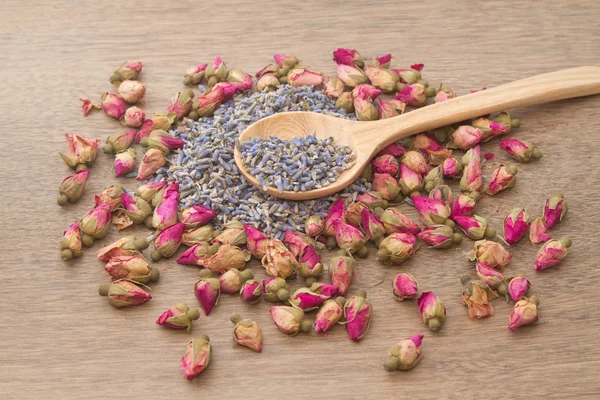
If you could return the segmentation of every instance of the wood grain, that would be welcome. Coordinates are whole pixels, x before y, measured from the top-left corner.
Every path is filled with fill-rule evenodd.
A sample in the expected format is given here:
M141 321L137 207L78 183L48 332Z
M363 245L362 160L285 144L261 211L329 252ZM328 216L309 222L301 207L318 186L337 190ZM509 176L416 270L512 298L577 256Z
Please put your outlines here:
M145 111L165 110L172 95L181 87L182 71L190 64L221 55L229 66L255 71L268 63L273 52L291 52L316 69L332 74L331 51L340 46L355 46L367 57L393 52L395 65L425 62L424 77L437 86L441 81L461 93L559 69L585 65L600 65L600 10L596 1L489 2L322 2L168 2L34 1L0 1L0 107L4 116L1 126L0 264L2 269L0 336L0 391L2 398L101 399L126 395L147 398L451 398L551 399L597 398L600 391L600 311L596 303L600 275L598 246L600 161L600 97L583 98L514 110L524 123L515 136L536 143L545 155L540 161L521 166L516 187L482 202L478 212L499 229L505 215L517 205L538 216L545 198L562 189L571 207L565 220L550 233L554 236L570 235L574 242L562 266L539 274L532 271L536 248L524 242L516 246L506 275L527 274L541 300L539 324L512 334L506 329L510 304L495 300L496 315L484 321L469 321L460 299L460 275L474 271L464 256L472 244L467 239L460 248L439 252L423 248L401 267L385 268L372 258L358 261L358 276L352 289L366 288L375 309L371 331L360 344L350 342L341 326L327 336L312 334L290 338L276 331L268 315L268 305L245 306L236 297L224 296L211 317L201 317L192 332L209 334L214 345L214 361L200 378L187 383L178 367L188 335L159 328L154 322L160 312L178 301L196 304L192 290L198 271L166 259L160 262L161 281L153 286L154 299L139 309L115 310L95 291L107 278L94 253L100 245L120 237L115 231L73 263L62 263L57 247L62 230L92 206L93 195L112 183L111 158L100 154L81 202L63 209L56 205L57 185L69 172L56 153L65 149L64 132L104 138L120 126L101 114L82 118L78 97L95 97L109 89L108 77L121 61L140 59L146 64L141 79L149 86ZM390 293L391 279L401 270L415 274L423 289L435 291L446 303L449 315L445 326L437 335L425 331L412 302L396 303ZM422 364L408 373L389 374L382 368L388 349L397 340L419 332L425 333ZM232 345L229 316L235 310L260 322L265 334L265 349L260 355ZM499 162L511 162L492 141L482 149L497 156L483 168L487 176ZM251 266L260 277L265 276L255 261ZM123 179L122 183L131 188L136 183Z

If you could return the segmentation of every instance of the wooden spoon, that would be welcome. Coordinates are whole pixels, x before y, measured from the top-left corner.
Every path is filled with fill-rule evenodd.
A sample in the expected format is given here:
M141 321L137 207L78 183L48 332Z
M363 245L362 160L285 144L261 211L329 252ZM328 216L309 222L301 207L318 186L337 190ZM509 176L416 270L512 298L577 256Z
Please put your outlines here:
M333 137L337 144L350 146L357 152L356 165L341 174L335 182L325 187L304 192L284 191L280 194L276 188L269 187L267 193L273 196L293 200L304 200L317 198L333 194L345 188L357 179L374 155L393 142L412 135L507 109L565 99L600 94L600 67L589 66L563 70L535 76L427 106L393 118L367 122L352 121L310 112L288 112L276 114L258 121L247 128L239 137L241 143L253 137L277 136L286 139L314 134L320 138ZM243 163L240 150L236 145L235 154L235 161L240 171L250 183L261 190L263 189L256 178L247 171Z

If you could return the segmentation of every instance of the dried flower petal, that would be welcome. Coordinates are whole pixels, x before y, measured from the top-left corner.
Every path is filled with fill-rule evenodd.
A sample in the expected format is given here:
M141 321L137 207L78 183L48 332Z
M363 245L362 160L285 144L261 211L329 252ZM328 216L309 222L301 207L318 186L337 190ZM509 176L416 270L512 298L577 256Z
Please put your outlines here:
M265 255L262 259L261 262L268 275L285 279L294 274L296 269L300 267L294 256L279 239L271 239L267 245Z

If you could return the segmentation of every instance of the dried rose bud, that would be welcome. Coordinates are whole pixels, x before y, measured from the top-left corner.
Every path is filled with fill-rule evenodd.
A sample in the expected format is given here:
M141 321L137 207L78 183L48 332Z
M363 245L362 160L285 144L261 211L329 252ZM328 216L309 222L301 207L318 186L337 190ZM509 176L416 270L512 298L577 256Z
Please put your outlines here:
M121 202L125 213L134 223L139 224L143 222L148 216L152 214L152 209L148 203L142 199L138 197L134 197L124 192L121 196Z
M416 238L414 235L407 233L393 233L381 242L376 256L378 260L386 265L399 265L407 259L413 256L414 252L417 250L416 243Z
M327 216L324 221L324 234L327 236L334 236L334 224L339 221L344 222L345 220L345 210L344 201L341 197L333 204L329 211Z
M384 364L384 368L390 372L397 370L406 371L412 369L418 364L422 357L420 348L424 335L420 334L419 335L415 335L400 341L390 349L388 360Z
M462 240L462 235L453 232L452 228L446 225L430 225L423 228L420 233L417 234L417 237L422 240L433 248L444 249L451 247L454 244L459 244Z
M379 113L377 108L370 100L360 97L356 97L354 100L354 111L359 121L373 121L379 119Z
M342 249L347 251L351 254L358 252L364 245L366 243L367 239L361 231L361 230L349 224L339 221L334 226L335 238L338 246Z
M291 297L289 301L291 305L304 311L309 311L318 308L322 303L330 297L328 296L312 292L309 288L304 287L297 290Z
M420 78L421 80L421 75L420 71L410 68L412 69L392 69L399 75L400 79L400 83L401 82L405 84L411 84L416 83Z
M500 147L512 157L522 162L528 162L532 159L536 160L542 157L541 151L533 146L530 142L523 141L513 138L506 138L499 142Z
M410 233L414 235L418 234L420 230L419 226L399 211L395 209L389 208L385 210L376 209L374 213L380 219L384 226L386 234L401 233Z
M382 93L382 91L369 84L361 84L353 88L351 93L353 98L355 99L359 98L368 100L373 101L377 99Z
M505 240L508 244L513 245L517 243L527 232L529 228L530 224L530 219L528 213L524 209L520 208L513 208L504 221L504 234Z
M108 297L109 304L116 308L120 308L130 306L139 306L149 301L152 297L151 295L133 282L128 280L119 280L112 283L100 285L99 290L100 295Z
M510 130L510 125L508 128L503 125L488 118L482 117L473 120L472 125L476 128L480 129L483 134L482 141L487 141L495 137L508 133Z
M266 248L270 239L269 237L259 230L249 225L245 224L244 227L246 236L247 246L248 249L256 258L261 259L263 258L266 252Z
M370 325L370 321L372 312L372 308L369 301L366 298L366 292L363 290L359 290L356 295L352 297L345 303L344 308L345 325L350 338L352 341L359 342L366 334Z
M105 270L112 278L117 280L122 279L130 280L141 283L146 283L150 281L157 281L161 275L157 268L151 267L141 254L136 255L129 255L113 256L105 266Z
M423 177L419 173L415 172L403 163L401 163L400 168L400 177L399 184L401 188L402 192L404 196L410 196L415 195L419 193L423 186Z
M256 78L260 78L266 74L278 74L279 69L282 68L277 65L278 64L272 64L272 63L267 65L257 72L255 75Z
M184 79L183 81L184 85L189 86L198 85L202 80L204 76L204 73L206 69L208 64L198 64L200 65L191 66L187 68L184 74Z
M393 282L393 294L395 299L399 301L403 301L405 299L411 299L417 296L418 292L418 284L414 277L407 273L399 273L395 278Z
M374 172L381 174L388 174L392 176L396 176L398 174L400 166L397 160L394 156L390 155L381 155L372 160L371 165L372 163Z
M342 110L347 114L355 112L354 111L354 100L351 92L344 92L337 98L336 102L335 107Z
M554 227L557 223L561 221L567 212L567 204L562 193L558 192L552 197L546 201L542 217L544 224L548 230Z
M155 249L151 255L153 261L157 261L163 257L168 258L174 255L182 241L182 237L185 227L183 223L179 222L164 229L155 237L154 242Z
M430 162L435 165L441 165L447 158L451 156L452 150L443 148L435 139L427 135L423 134L417 134L413 139L413 144L415 148L419 150L428 157Z
M397 158L401 158L407 152L406 148L397 143L392 143L384 148L382 151L377 154L377 156L385 155L386 154L391 155Z
M309 246L316 246L317 243L311 238L307 235L299 232L289 230L284 232L283 242L294 256L297 258L301 258L304 253Z
M443 174L441 166L436 167L431 169L424 178L424 187L425 191L430 192L434 189L444 184ZM434 199L436 197L431 197Z
M552 238L546 232L546 228L541 216L532 221L529 228L530 232L529 237L531 244L538 244L546 241Z
M209 87L214 86L218 82L224 81L227 75L227 68L225 64L219 56L216 56L207 66L205 70L205 76L208 80Z
M137 180L144 180L148 178L154 174L158 169L166 165L166 160L164 152L158 149L154 148L149 148L146 152L139 166L138 171Z
M85 117L92 111L96 110L100 110L102 109L101 105L92 103L91 100L87 99L80 98L79 100L82 101L82 109L84 117Z
M280 277L285 279L295 274L295 270L300 267L298 262L294 256L285 246L280 240L272 239L267 244L265 255L261 261L262 265L265 269L267 274L274 277Z
M243 226L241 227L228 227L225 229L213 239L213 243L226 244L237 246L241 246L246 245L247 241L246 231Z
M357 66L361 69L364 65L364 61L359 53L355 49L345 48L339 48L333 52L333 60L339 65Z
M557 239L552 239L548 241L538 250L535 262L536 266L535 268L538 272L557 265L567 256L568 248L571 244L571 239L565 236L559 240Z
M204 242L208 242L212 240L214 235L214 231L213 227L209 225L205 225L195 229L184 232L182 239L182 243L188 246L192 246L199 243Z
M217 277L220 284L220 289L222 293L230 294L234 294L239 292L245 282L249 280L254 278L253 270L248 270L240 271L234 268L224 272L221 276Z
M79 135L74 134L74 135L65 134L68 145L67 153L66 155L59 153L65 164L72 169L80 170L85 169L89 166L91 166L95 159L97 154L97 150L100 143L99 139L89 139Z
M350 256L336 256L331 259L329 268L330 274L330 280L332 284L338 287L340 295L345 296L347 293L354 274L354 259Z
M324 220L321 216L317 215L310 215L305 222L305 230L306 234L314 238L318 237L323 231L324 227Z
M263 288L260 282L253 279L250 279L243 283L241 287L239 292L242 300L250 304L254 304L258 302L262 296L262 292Z
M371 60L370 63L371 66L379 67L384 68L388 68L390 64L392 57L392 55L393 54L389 53Z
M84 246L92 246L94 239L99 239L104 237L110 228L111 216L110 206L106 203L101 203L86 214L79 222L79 227L82 233L82 242Z
M411 199L415 208L419 213L423 222L427 225L445 224L451 226L455 225L449 219L451 210L449 206L440 201L423 196L413 196Z
M115 211L121 204L121 196L124 192L123 186L119 185L114 185L104 189L99 195L95 196L95 207L102 203L108 203L111 212Z
M321 87L323 83L323 76L321 72L316 71L312 71L305 68L296 68L289 71L287 78L289 84L294 87L308 86L312 86Z
M440 185L432 189L429 194L429 198L434 199L432 200L440 201L445 204L449 206L453 206L453 195L452 191L450 187L446 185Z
M461 297L462 301L468 308L468 318L472 320L475 319L482 319L493 315L494 313L493 307L489 304L489 300L498 296L492 295L491 299L489 296L490 289L484 282L476 281L470 281L470 279L467 275L463 280L463 284L465 284L465 288Z
M247 250L243 250L238 247L228 244L224 244L219 247L216 253L207 260L205 264L205 267L210 270L217 273L223 273L233 268L240 270L244 270L247 260L248 262L251 256Z
M222 87L217 87L212 90L199 96L193 103L193 108L199 117L207 117L212 115L216 109L220 106L223 101L225 97L225 93Z
M218 245L211 245L207 242L201 242L194 245L188 249L177 259L177 263L187 265L204 266L210 257L211 257L216 253L218 249Z
M329 77L328 80L325 85L325 94L331 98L336 99L344 92L344 83L336 77Z
M364 70L372 85L378 88L386 93L391 93L395 91L397 82L399 81L399 77L397 73L392 70L385 68L381 68L377 67L367 66Z
M57 203L62 206L68 203L74 203L78 201L82 195L89 175L89 170L81 170L72 175L69 176L64 179L59 187L59 191L60 195L58 198Z
M392 118L400 114L398 109L399 107L403 113L403 108L404 104L396 100L390 100L376 99L374 103L377 108L380 119Z
M136 190L136 195L143 199L149 203L151 203L155 195L163 190L167 185L166 181L158 181L160 182L146 184L138 186Z
M262 330L256 322L247 319L243 319L239 314L235 313L229 318L235 325L233 332L233 339L240 345L246 347L256 352L260 352L262 349L263 343L262 345L263 337Z
M487 264L493 267L503 268L510 262L512 257L510 253L503 247L499 243L483 239L474 243L474 250L468 253L467 256L472 262L476 260Z
M109 116L116 119L123 117L126 111L126 104L122 97L114 93L107 92L103 94L101 99L103 111Z
M180 219L185 225L187 229L194 229L206 225L216 217L216 212L209 208L201 205L192 206L183 210L180 215Z
M482 140L483 136L483 132L475 127L468 125L462 125L457 128L452 134L452 141L453 145L460 149L464 150L468 150L476 145Z
M460 187L463 192L470 192L469 195L477 200L479 197L479 193L483 188L483 182L481 166L479 159L471 159L467 164L463 172L462 177L460 181Z
M120 67L115 70L109 80L111 84L118 84L123 81L128 80L136 79L138 75L142 70L143 65L141 61L131 62L126 61L120 65Z
M462 216L469 216L473 214L477 206L477 203L475 199L469 195L461 194L456 199L452 207L450 218L454 219L455 217Z
M488 222L486 218L475 215L471 216L457 216L453 217L453 219L462 231L470 238L474 240L479 240L485 237L492 239L496 234L496 230L488 226Z
M219 281L212 276L212 272L205 269L200 272L200 278L195 285L195 294L200 304L204 311L206 316L208 316L215 305L217 305L220 294L220 286Z
M317 313L314 322L315 332L321 332L325 333L331 329L334 325L338 323L341 318L343 314L343 307L345 303L344 297L338 297L335 299L330 299L325 301L322 306Z
M427 97L425 93L425 86L419 83L415 83L406 86L396 95L394 99L399 100L408 105L408 106L419 107L426 105L427 101Z
M415 172L419 174L424 174L429 171L429 167L427 161L422 153L416 150L408 150L404 155L401 161L402 163Z
M359 195L356 197L356 201L359 201L364 204L370 209L380 208L385 209L388 207L388 201L383 198L380 193L374 191L370 191Z
M449 87L445 86L441 86L436 95L434 99L434 103L440 103L448 100L452 98L456 97L456 95L454 91Z
M98 260L108 262L114 257L121 256L127 256L138 255L143 250L147 248L149 244L145 239L138 239L133 236L127 236L120 239L109 245L98 250L97 255Z
M170 112L166 114L154 113L150 119L146 119L146 120L140 129L136 134L135 141L143 146L147 146L147 138L153 131L158 130L162 130L166 131L169 130L174 121L176 117L175 113Z
M285 280L285 279L277 277L271 277L266 279L262 281L263 296L268 302L275 303L281 301L287 301L290 297L289 288Z
M61 254L61 258L66 261L79 257L83 254L82 249L82 242L78 223L74 222L64 233L60 243Z
M345 85L353 88L359 85L367 83L368 79L365 73L360 69L349 65L339 64L337 66L337 73L338 77Z
M512 278L507 278L508 286L507 290L514 302L518 302L520 298L524 297L527 293L531 285L528 279L524 277L510 277Z
M374 215L369 212L368 209L363 209L361 215L361 223L360 225L364 231L367 237L375 242L376 246L380 245L381 240L383 240L385 232L385 226L383 222L378 218Z
M129 127L136 128L142 126L145 120L145 113L139 108L134 106L127 109L123 117L121 117L121 122L125 125Z
M223 90L223 98L221 102L223 103L232 99L235 94L238 90L237 86L231 83L227 82L220 82L212 86L211 91L219 90L217 89L219 88Z
M120 152L115 155L114 168L116 177L124 176L135 170L136 164L136 152L134 148L130 148Z
M305 278L307 285L312 284L316 279L322 275L323 271L323 266L320 258L313 245L311 244L306 248L301 257L300 262L299 272L302 277Z
M132 80L125 80L119 85L118 90L119 95L125 102L130 104L134 104L139 102L143 104L144 102L144 97L146 92L146 88L144 84L138 81ZM108 115L108 111L104 110L106 111Z
M300 331L309 332L312 326L311 322L304 319L304 311L295 307L285 306L271 306L270 313L275 324L280 331L286 334L294 336Z
M443 161L442 168L443 173L445 177L454 179L462 177L463 164L458 160L452 157L448 157Z
M236 87L238 92L242 92L248 90L252 88L253 81L251 75L250 75L244 71L237 69L233 69L228 72L227 77L227 81L232 84Z
M150 148L155 148L160 150L166 154L169 154L170 150L174 150L179 149L183 147L184 143L183 139L177 138L172 136L167 132L163 130L153 130L150 134L145 140L145 144Z
M518 301L515 304L511 313L509 317L509 328L512 333L515 329L521 326L528 325L538 321L538 315L537 306L539 305L539 301L536 296L532 296L529 298L523 297Z
M373 181L373 188L385 199L389 201L396 199L399 195L401 191L398 181L388 173L375 173Z
M194 93L191 89L187 89L177 93L171 101L169 106L167 109L168 112L173 112L180 119L186 116L190 111L193 103Z
M476 268L477 274L480 280L486 284L491 288L498 291L502 295L507 295L507 286L502 274L491 266L485 263L481 262L476 262Z
M178 330L186 329L189 334L192 327L192 321L196 320L200 317L200 313L198 309L191 309L184 303L180 302L162 313L155 322L159 325Z
M299 63L299 59L295 56L291 54L275 54L273 57L277 64L281 67L293 68L293 67Z
M103 148L104 153L109 154L113 154L121 152L128 149L134 142L137 131L133 130L129 130L125 131L122 131L112 134L106 139L106 143Z
M477 145L467 151L463 156L461 160L463 164L463 165L467 165L472 160L476 160L480 162L481 164L482 160L481 153L481 149L480 145Z
M496 114L489 117L490 120L504 127L505 131L502 133L510 133L513 128L518 128L520 125L520 120L512 117L508 112L504 111Z
M519 170L513 166L508 166L501 164L492 174L489 184L485 192L490 195L493 195L501 191L514 186L517 172Z
M192 340L187 344L185 353L181 360L181 368L185 375L186 379L191 380L200 374L210 363L212 350L210 340L207 335L200 335Z
M417 301L418 305L419 313L423 321L431 331L437 332L442 327L445 321L446 311L444 304L433 292L423 292Z

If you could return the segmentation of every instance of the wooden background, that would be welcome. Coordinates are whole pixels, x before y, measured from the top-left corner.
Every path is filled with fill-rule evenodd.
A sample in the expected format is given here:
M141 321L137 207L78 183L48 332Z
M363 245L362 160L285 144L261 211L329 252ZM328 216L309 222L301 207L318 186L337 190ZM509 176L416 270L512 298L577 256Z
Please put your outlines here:
M2 281L0 292L0 392L3 398L105 398L128 395L140 398L507 398L597 398L600 392L599 232L600 96L516 110L523 123L515 136L535 142L545 154L541 160L521 167L515 188L483 202L478 212L500 230L503 217L515 206L525 207L535 216L540 214L544 199L561 189L569 201L569 215L551 234L572 236L573 245L562 266L539 274L532 271L536 248L524 242L515 247L506 275L527 274L540 301L540 323L512 334L506 329L510 305L498 300L493 303L497 315L483 321L469 321L460 299L460 275L475 271L464 255L472 244L467 239L460 248L439 252L424 248L400 267L385 268L372 258L358 261L358 277L351 289L366 288L375 310L371 331L359 345L349 341L342 326L334 329L329 336L313 334L290 338L278 332L269 319L267 303L251 307L225 294L211 316L199 318L192 334L207 333L215 346L211 367L193 382L186 382L178 366L189 335L161 328L154 323L159 314L179 300L195 306L193 286L199 270L161 260L162 279L152 287L154 300L139 309L116 310L97 294L97 287L108 280L94 251L120 236L114 231L75 262L63 263L57 247L63 230L92 206L94 194L116 181L111 174L112 158L99 153L83 198L77 205L61 208L55 203L59 183L69 172L56 153L66 150L65 131L103 139L120 126L100 113L82 118L78 97L96 98L109 87L109 74L124 60L143 60L142 80L148 85L146 112L165 110L172 95L181 88L182 73L188 65L221 55L229 66L256 72L277 52L292 52L310 66L329 74L335 71L330 52L340 46L356 47L367 57L393 52L393 66L425 63L424 75L432 84L447 83L461 94L539 73L583 65L600 65L600 7L597 1L502 1L406 2L304 1L300 2L98 1L0 1L0 90L1 129L0 262ZM413 302L398 303L391 297L391 280L400 270L415 274L424 290L433 290L447 303L447 323L437 335L425 331ZM425 333L422 364L410 373L388 373L382 367L388 350L397 340L420 332ZM232 345L229 315L235 310L258 321L264 329L264 350L260 355ZM500 161L508 161L495 142L483 147L497 156L484 167L487 176ZM252 266L259 277L265 276L255 261ZM122 179L122 183L133 189L135 181Z

